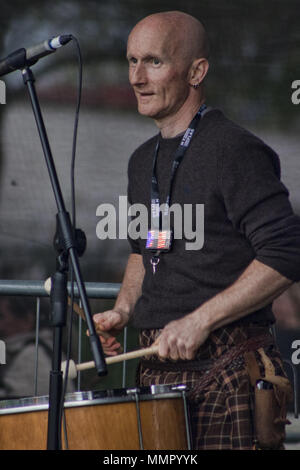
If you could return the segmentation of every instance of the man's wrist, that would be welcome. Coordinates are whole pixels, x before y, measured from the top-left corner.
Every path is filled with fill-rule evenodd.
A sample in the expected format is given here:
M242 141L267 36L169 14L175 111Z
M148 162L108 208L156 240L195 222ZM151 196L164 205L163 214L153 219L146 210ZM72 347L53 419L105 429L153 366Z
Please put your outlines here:
M209 335L214 329L214 323L212 320L210 313L210 309L205 304L195 310L190 314L193 320L195 325L195 329L200 328L198 329L205 330Z
M124 324L127 324L130 318L131 314L131 310L129 306L125 305L115 304L114 308L112 309L116 312L120 314L123 320Z

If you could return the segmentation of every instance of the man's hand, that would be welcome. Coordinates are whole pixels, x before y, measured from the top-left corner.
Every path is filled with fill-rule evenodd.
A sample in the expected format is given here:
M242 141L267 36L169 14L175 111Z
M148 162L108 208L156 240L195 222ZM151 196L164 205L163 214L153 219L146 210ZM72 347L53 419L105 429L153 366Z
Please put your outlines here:
M105 331L112 335L112 339L104 339L100 335L104 353L108 355L117 355L116 351L120 346L115 337L115 336L119 334L127 324L132 313L137 300L141 293L141 288L144 277L144 269L142 256L138 254L131 254L128 260L123 281L113 309L100 313L95 314L93 318L95 325L97 335L102 331Z
M239 278L230 286L226 289L210 299L193 312L179 320L173 321L166 325L157 341L159 345L159 355L162 357L168 357L175 360L179 359L191 359L194 357L198 347L204 343L210 333L221 327L232 323L244 317L250 313L254 312L269 304L292 284L292 281L286 278L272 268L262 263L257 260L253 260Z
M119 348L121 344L116 340L116 336L121 332L128 321L128 316L117 311L114 310L110 310L102 313L98 313L93 316L94 324L95 322L96 333L100 335L100 331L107 331L111 336L110 338L106 339L101 336L100 337L104 353L111 356L116 355Z
M192 313L178 320L173 321L166 325L162 331L157 341L159 348L159 356L176 360L180 359L183 360L189 360L193 359L198 349L205 341L209 335L210 331L205 326L199 319L199 315Z

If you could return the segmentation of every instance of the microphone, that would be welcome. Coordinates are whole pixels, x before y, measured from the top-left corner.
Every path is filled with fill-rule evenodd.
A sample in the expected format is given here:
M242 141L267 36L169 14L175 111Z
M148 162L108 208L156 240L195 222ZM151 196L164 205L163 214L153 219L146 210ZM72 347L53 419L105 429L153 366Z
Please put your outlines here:
M72 40L72 35L61 35L45 41L39 44L26 49L24 48L19 49L10 54L5 58L0 61L0 76L2 76L12 72L34 64L41 58L54 52L59 48L67 43Z

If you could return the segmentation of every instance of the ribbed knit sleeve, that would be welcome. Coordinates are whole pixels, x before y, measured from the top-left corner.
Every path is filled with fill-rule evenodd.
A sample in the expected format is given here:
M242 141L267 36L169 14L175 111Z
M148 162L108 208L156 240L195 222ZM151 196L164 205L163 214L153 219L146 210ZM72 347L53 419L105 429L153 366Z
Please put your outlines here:
M130 236L130 229L128 231L128 240L131 250L132 253L135 254L141 254L140 246L139 241L135 239ZM131 194L130 183L128 184L127 193L128 203L130 207L132 204L132 198ZM132 219L133 218L129 219L132 220ZM130 223L129 226L130 227Z
M135 160L137 156L139 148L131 156L128 163L127 174L128 179L127 194L128 204L130 208L134 202L134 197L133 193L138 181L138 177L135 175L135 171L133 171L133 167L135 167ZM140 246L139 239L132 238L130 228L130 223L134 218L133 216L129 218L128 233L127 238L131 249L131 253L136 254L141 254L141 250Z
M248 239L254 250L256 259L276 270L284 276L291 280L300 281L300 218L294 213L289 200L289 194L285 186L280 180L280 164L279 159L275 152L258 138L246 131L237 130L233 129L232 134L224 138L222 160L220 167L220 185L228 217L235 228Z

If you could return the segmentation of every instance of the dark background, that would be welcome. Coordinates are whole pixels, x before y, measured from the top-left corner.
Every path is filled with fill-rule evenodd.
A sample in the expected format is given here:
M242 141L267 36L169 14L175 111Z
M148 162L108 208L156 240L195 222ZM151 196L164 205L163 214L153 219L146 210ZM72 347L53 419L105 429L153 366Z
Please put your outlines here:
M118 204L118 196L126 194L126 173L128 158L137 146L157 131L151 121L137 115L134 97L127 80L126 43L129 31L142 17L155 12L179 9L201 19L208 32L211 45L210 69L207 81L207 100L210 105L222 108L227 115L260 136L279 153L282 165L282 177L290 192L291 201L296 212L300 211L298 144L300 107L291 103L292 82L300 78L299 63L300 30L299 25L299 3L295 0L261 0L145 1L57 1L53 2L0 0L0 57L5 56L19 47L28 47L56 35L71 33L80 41L84 67L83 95L79 126L76 165L76 201L78 226L85 230L88 242L87 250L81 261L84 280L95 282L121 282L129 249L126 240L99 240L96 236L96 207L102 203ZM52 243L55 227L56 209L28 97L19 72L4 77L7 91L6 104L0 107L0 279L43 280L50 276L56 267ZM55 53L41 60L34 67L37 88L54 157L67 205L70 211L70 170L72 137L77 88L77 59L75 47L71 43ZM34 301L27 300L22 304L9 298L0 312L0 338L7 340L33 331ZM298 285L281 300L276 309L281 347L286 358L291 356L291 343L299 334ZM84 375L82 387L86 389L120 385L120 367L114 366L107 379L101 381L91 372ZM113 303L109 301L92 301L93 312L109 308ZM49 304L46 299L42 302L43 326L47 326ZM130 348L136 347L136 334L130 331ZM134 381L134 364L130 364L129 386ZM89 346L84 342L84 358L89 359ZM20 383L17 387L20 396L25 389ZM4 317L11 319L8 327ZM25 313L31 319L24 322Z

